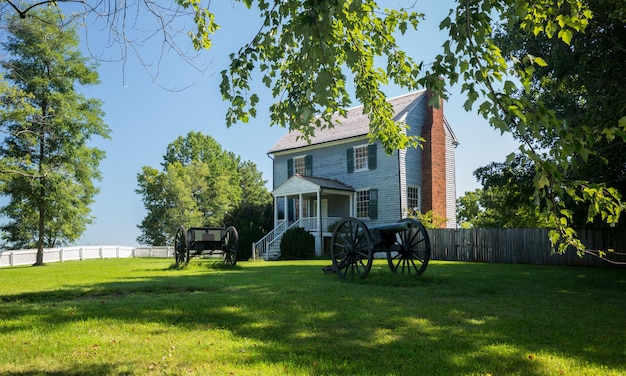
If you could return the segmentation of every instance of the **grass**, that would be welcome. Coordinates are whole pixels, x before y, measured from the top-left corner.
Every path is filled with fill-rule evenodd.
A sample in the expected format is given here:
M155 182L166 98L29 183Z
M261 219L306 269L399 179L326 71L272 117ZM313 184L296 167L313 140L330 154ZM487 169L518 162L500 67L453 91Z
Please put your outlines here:
M188 267L180 270L172 267L172 259L121 259L57 263L41 267L0 268L0 375L12 375L390 375L626 375L626 270L583 268L433 262L421 278L392 274L384 262L377 262L366 280L343 282L320 271L327 261L286 262L240 262L235 268L221 267L210 261L193 260Z

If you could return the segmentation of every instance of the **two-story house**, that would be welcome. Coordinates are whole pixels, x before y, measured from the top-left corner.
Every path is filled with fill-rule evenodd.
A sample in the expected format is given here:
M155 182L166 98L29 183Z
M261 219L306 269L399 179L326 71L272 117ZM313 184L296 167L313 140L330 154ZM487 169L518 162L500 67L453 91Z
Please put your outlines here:
M332 234L332 224L344 217L355 217L361 219L369 226L395 222L407 216L408 209L414 209L424 213L431 210L439 217L447 219L447 227L456 227L454 149L458 143L448 123L443 115L443 103L437 108L428 105L430 93L423 90L387 100L393 105L395 121L407 123L409 135L418 135L425 139L424 147L399 150L388 156L379 141L372 144L368 142L369 123L362 106L349 109L346 118L339 119L341 124L332 128L318 129L309 141L299 138L300 132L288 132L269 149L268 154L273 160L274 231L253 245L258 256L267 260L279 256L280 236L290 226L304 227L313 234L316 240L316 255L320 256L328 252L328 246L324 246Z

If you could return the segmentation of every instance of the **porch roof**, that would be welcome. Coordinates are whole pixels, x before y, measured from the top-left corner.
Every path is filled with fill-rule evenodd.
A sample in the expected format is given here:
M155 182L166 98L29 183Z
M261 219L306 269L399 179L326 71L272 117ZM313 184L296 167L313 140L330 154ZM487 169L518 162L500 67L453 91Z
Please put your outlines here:
M309 176L303 176L296 174L291 177L285 182L273 191L272 193L274 197L293 195L298 194L318 192L323 189L342 191L353 192L354 188L344 184L336 180Z

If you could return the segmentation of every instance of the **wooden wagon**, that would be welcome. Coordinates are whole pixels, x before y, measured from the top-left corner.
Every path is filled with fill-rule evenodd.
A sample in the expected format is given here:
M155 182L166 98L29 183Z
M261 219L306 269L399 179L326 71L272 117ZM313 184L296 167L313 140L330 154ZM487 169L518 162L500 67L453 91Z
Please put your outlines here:
M188 264L190 258L194 256L209 255L221 256L224 263L235 265L237 261L237 255L239 248L239 240L238 233L235 227L231 226L227 227L192 227L186 230L182 225L177 231L174 238L175 260L177 266Z

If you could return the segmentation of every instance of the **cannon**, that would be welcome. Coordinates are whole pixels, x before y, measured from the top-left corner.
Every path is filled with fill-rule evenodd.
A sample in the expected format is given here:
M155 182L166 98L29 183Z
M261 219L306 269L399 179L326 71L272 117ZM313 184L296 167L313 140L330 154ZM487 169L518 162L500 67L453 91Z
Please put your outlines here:
M237 255L239 248L239 240L238 233L235 227L231 226L227 227L192 227L187 230L182 225L175 234L174 241L174 245L175 261L177 266L185 265L189 263L190 258L194 256L209 255L221 256L224 263L228 264L235 265L237 261Z
M392 272L396 273L422 275L426 269L430 258L430 239L423 225L417 220L410 218L403 219L398 222L374 227L370 230L364 222L357 218L345 218L338 222L332 234L331 245L332 270L342 279L358 277L365 278L371 270L375 252L386 252L388 264Z

